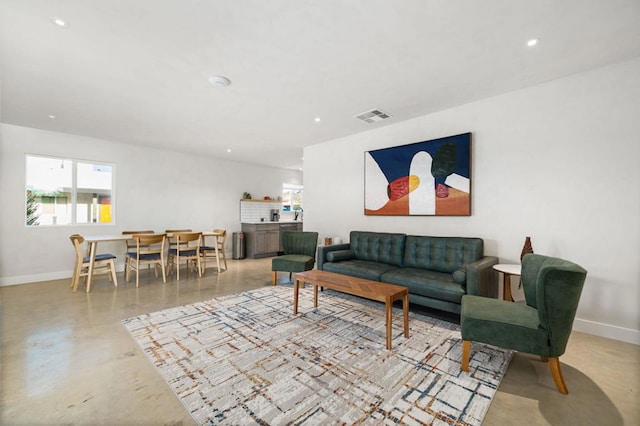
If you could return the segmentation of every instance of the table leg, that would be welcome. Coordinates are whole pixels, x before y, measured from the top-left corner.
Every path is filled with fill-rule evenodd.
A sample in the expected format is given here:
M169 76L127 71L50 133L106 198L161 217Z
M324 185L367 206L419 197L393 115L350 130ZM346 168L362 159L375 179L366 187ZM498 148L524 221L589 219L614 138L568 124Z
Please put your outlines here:
M317 308L318 304L318 285L312 283L314 290L314 308Z
M503 300L508 301L514 301L511 292L510 274L506 273L503 273L504 278L503 281Z
M299 281L296 279L294 283L294 315L298 313L298 306L299 286Z
M386 311L385 316L386 314L386 347L389 351L392 347L391 343L392 327L392 302L388 297L385 303Z
M408 293L406 293L403 298L403 311L404 331L404 335L407 339L409 337L408 316L408 305L409 307Z
M91 242L90 245L89 263L87 279L86 292L90 292L90 288L92 280L96 252L97 250L97 242Z

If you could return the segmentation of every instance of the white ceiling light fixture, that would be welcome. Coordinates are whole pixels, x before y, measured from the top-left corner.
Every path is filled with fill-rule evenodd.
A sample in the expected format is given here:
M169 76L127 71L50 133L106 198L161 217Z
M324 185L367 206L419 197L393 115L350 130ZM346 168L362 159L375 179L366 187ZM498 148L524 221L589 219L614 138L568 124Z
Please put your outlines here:
M56 117L55 115L51 114L49 114L48 117L50 119L55 119Z
M209 77L209 82L215 87L224 87L228 86L232 83L231 82L228 78L221 76L213 76Z
M321 119L320 117L316 117L315 120L316 123L318 123L322 120Z
M227 149L226 151L227 153L231 153L233 151L231 149Z
M537 45L538 41L539 40L535 38L527 41L527 46L529 47L533 47Z
M355 115L354 118L358 119L371 124L376 122L390 118L391 116L379 109L374 109L369 111Z
M52 17L51 20L52 23L57 26L61 28L67 28L69 27L69 23L66 21L60 18L54 17Z

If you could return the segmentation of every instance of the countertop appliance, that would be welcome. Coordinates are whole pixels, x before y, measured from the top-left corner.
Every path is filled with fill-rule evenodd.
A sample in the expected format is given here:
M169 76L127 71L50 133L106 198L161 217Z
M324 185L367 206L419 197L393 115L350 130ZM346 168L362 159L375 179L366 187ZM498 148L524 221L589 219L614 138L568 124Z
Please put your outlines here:
M271 209L271 221L279 221L280 217L279 209Z

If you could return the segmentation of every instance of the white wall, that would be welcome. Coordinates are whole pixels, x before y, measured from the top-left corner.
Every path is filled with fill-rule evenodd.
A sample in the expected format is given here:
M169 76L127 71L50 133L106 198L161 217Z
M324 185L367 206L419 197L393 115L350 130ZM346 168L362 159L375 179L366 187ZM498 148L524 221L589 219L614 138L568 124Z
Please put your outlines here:
M85 235L118 234L127 229L153 229L157 232L167 229L188 228L196 230L227 229L229 233L240 230L240 200L244 191L257 195L281 196L283 183L302 184L302 172L211 159L189 154L144 148L121 143L9 125L0 124L0 191L2 195L0 229L0 286L69 277L73 266L73 250L68 237L75 232ZM110 162L116 165L115 212L116 225L93 225L27 228L24 223L25 153ZM124 247L123 243L103 243L98 250L111 252L122 257ZM231 250L231 239L227 238L227 252Z
M393 231L425 235L484 237L486 254L497 255L502 263L517 263L526 236L531 236L534 252L573 260L586 268L588 275L574 327L579 330L640 344L639 288L640 266L640 146L638 127L640 123L640 58L544 84L310 147L305 150L305 230L319 231L321 236L338 236L346 241L350 230ZM472 131L472 217L390 217L364 216L363 180L365 151L437 138Z

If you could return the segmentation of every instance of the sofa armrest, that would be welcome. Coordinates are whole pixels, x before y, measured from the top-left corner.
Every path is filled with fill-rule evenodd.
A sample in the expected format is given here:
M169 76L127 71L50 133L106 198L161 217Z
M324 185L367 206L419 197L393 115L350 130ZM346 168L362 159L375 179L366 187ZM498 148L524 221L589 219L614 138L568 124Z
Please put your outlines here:
M334 251L345 250L350 249L350 243L341 244L326 246L319 246L317 256L317 270L323 270L323 264L327 261L326 257L327 253Z
M498 264L498 258L494 256L486 256L479 260L466 265L467 282L466 287L467 294L494 298L498 298L498 289L497 274L492 265Z

